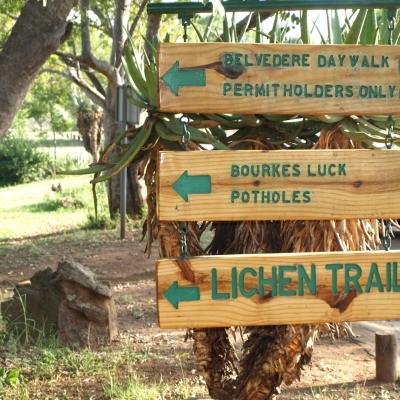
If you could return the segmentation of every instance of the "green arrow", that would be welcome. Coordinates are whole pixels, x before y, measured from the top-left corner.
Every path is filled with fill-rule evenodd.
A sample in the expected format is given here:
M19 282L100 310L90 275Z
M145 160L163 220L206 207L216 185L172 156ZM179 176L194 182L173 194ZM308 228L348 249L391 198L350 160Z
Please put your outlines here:
M197 287L179 287L178 281L174 281L171 285L163 294L163 295L170 303L175 309L179 309L179 303L185 301L187 302L192 301L196 301L200 300L200 289Z
M182 174L172 185L172 187L175 191L185 202L189 202L188 196L192 194L207 194L211 193L211 179L210 175L196 175L190 176L187 170L182 173Z
M184 86L189 87L199 87L206 86L206 78L205 69L201 68L179 68L179 61L176 61L175 63L161 78L164 82L177 97L179 94L179 88Z

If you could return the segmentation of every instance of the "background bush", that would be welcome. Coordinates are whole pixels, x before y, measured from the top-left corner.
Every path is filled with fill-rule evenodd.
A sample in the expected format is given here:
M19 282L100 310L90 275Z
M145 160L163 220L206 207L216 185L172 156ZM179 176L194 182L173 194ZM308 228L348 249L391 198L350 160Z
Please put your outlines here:
M19 136L8 135L0 143L0 187L5 186L31 182L31 181L38 180L50 174L51 168L51 163L48 155L37 150L31 141L23 137Z

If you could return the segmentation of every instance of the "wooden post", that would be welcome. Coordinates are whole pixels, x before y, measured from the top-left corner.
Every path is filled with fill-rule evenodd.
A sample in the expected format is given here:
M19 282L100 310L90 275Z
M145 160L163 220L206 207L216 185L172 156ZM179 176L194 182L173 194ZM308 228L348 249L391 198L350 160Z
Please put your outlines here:
M376 380L383 382L394 382L398 379L397 362L397 343L395 334L380 333L376 333L375 336L376 364Z

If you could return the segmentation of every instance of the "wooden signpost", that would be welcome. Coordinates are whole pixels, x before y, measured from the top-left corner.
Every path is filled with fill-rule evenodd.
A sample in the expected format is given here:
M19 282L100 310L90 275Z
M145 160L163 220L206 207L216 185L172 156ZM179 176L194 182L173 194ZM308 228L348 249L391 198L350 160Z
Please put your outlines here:
M381 114L387 115L400 113L400 62L398 46L324 45L238 44L220 43L180 44L165 43L160 45L158 65L159 77L159 106L161 111L172 112L231 113L250 114L265 113L322 115L327 114L352 115Z
M201 220L223 221L242 220L311 220L357 218L394 218L400 216L400 150L283 150L281 151L224 151L182 152L161 152L159 156L158 179L158 216L160 220L196 221Z
M164 328L191 328L335 322L363 320L400 319L400 251L383 252L345 252L274 254L191 257L160 260L157 264L157 295L160 326ZM400 152L396 150L356 150L207 151L197 152L163 152L159 154L157 184L157 209L159 221L317 220L359 218L398 218L400 214ZM161 111L242 114L374 114L400 114L400 55L398 46L315 45L273 45L208 43L204 44L161 44L159 51L159 103Z
M380 252L341 252L274 254L196 257L185 259L165 259L157 262L157 291L159 320L161 328L214 327L336 322L364 320L381 320L400 319L400 251Z

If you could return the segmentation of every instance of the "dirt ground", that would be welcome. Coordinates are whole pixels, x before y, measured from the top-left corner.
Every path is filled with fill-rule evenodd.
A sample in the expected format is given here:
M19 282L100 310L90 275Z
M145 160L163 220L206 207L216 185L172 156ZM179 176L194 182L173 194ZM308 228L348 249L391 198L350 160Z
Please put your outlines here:
M127 341L132 348L148 349L165 356L158 361L143 365L144 370L149 369L155 381L161 376L179 374L182 368L195 374L195 364L191 350L191 340L185 341L185 331L159 330L156 318L155 289L155 262L158 252L153 248L153 254L149 259L144 253L145 243L140 243L138 233L131 233L125 241L118 241L116 231L95 236L85 243L75 235L61 235L55 240L48 241L46 237L0 244L4 248L0 254L0 289L4 294L14 283L29 279L31 275L40 269L56 267L58 262L64 257L71 258L93 269L102 279L112 281L118 312L119 330L120 334L115 346L124 345ZM358 323L352 325L356 337L333 341L323 337L316 347L311 367L306 367L301 380L288 388L283 388L280 398L285 400L301 398L303 392L311 389L323 392L324 388L339 388L346 384L373 385L379 393L381 386L373 380L375 372L374 355L374 331L390 328L399 334L400 330L396 324L378 323ZM170 357L171 361L166 369L164 360ZM400 399L400 389L398 387L398 397L387 397ZM171 348L174 355L171 360Z

